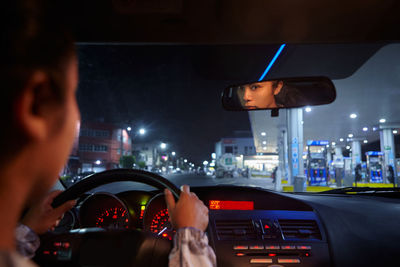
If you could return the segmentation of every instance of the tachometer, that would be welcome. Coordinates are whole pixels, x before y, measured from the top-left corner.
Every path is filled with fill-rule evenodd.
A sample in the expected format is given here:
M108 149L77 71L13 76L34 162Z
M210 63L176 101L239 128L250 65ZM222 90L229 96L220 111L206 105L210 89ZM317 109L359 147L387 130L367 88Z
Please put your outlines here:
M132 217L126 205L117 197L111 194L107 193L95 193L87 198L82 204L79 210L80 226L81 228L96 227L114 229L128 229L132 228Z
M104 210L101 214L97 215L96 222L96 226L98 227L115 229L122 228L129 228L129 218L127 210L122 207L115 207Z

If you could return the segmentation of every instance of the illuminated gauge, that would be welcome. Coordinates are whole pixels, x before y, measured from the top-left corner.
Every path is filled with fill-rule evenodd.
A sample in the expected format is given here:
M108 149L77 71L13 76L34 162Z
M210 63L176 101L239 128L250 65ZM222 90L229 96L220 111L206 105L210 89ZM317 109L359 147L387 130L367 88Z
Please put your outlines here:
M122 207L116 207L114 208L110 208L103 211L96 219L96 227L115 229L122 228L129 228L129 219L127 210Z
M150 227L150 231L154 233L158 234L166 228L172 228L170 223L169 220L168 210L166 208L159 211L159 212L155 214L151 222Z

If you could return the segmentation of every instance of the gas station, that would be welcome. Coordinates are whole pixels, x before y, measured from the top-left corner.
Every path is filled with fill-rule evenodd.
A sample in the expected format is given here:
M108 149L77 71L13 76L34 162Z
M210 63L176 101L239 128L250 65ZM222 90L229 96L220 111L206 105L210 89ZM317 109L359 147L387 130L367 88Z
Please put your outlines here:
M400 61L400 45L387 45L378 50L375 54L349 77L333 80L337 93L337 98L333 103L326 106L305 107L279 110L279 116L272 116L271 111L265 110L250 111L249 115L257 153L275 153L278 157L278 178L275 185L276 190L293 191L308 191L312 188L321 187L321 191L331 188L354 186L368 186L375 187L396 186L396 182L400 172L400 159L396 157L395 137L400 129L400 119L396 119L400 113L400 106L394 103L393 95L399 95L400 82L399 77L390 75L391 64L394 54ZM268 75L272 79L289 76L301 76L303 71L320 74L315 66L309 66L303 61L306 70L294 68L285 69L279 65L279 59ZM292 58L303 57L306 52L300 48L290 54ZM376 75L376 66L380 67L379 75ZM371 81L368 77L375 77Z

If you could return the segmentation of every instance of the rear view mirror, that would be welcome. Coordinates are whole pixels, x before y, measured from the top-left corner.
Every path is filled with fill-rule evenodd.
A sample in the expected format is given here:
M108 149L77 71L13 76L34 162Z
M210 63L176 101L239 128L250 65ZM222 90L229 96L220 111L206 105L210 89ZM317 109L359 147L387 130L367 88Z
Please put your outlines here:
M303 77L299 78L286 78L261 81L237 85L230 86L225 89L222 96L222 101L223 107L227 110L250 110L271 109L294 108L299 107L320 105L332 103L336 97L336 91L331 79L324 77Z

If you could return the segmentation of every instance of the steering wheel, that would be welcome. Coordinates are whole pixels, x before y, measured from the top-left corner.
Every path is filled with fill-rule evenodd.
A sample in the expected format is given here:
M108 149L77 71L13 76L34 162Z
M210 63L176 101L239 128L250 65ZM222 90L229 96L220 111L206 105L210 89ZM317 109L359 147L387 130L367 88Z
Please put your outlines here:
M41 266L85 266L89 265L96 266L168 266L168 256L172 246L171 242L164 239L158 238L153 234L136 230L107 230L99 228L89 228L87 229L79 229L60 234L48 233L41 237L41 246L36 254L35 261ZM162 190L166 188L170 190L175 197L179 199L180 190L172 183L166 179L156 174L141 170L125 169L115 169L93 174L76 183L55 198L52 205L55 208L70 200L76 199L88 191L102 185L114 182L127 181L137 182L146 184Z

